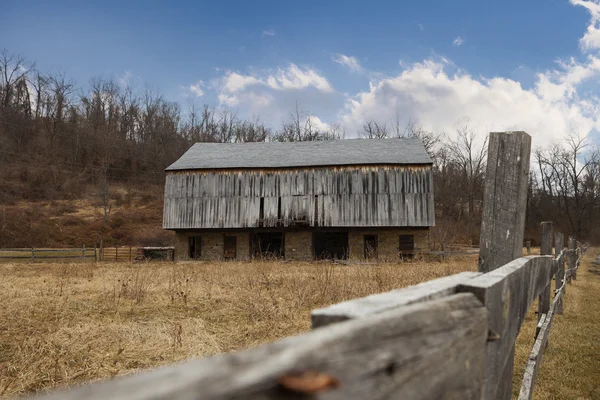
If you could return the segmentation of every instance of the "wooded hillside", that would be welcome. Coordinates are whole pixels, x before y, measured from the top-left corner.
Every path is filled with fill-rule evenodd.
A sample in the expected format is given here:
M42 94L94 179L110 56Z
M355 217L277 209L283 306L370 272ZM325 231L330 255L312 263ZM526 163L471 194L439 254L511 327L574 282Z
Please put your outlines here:
M172 236L161 230L164 169L196 142L219 142L333 140L353 137L376 138L414 136L422 139L434 161L434 182L436 206L436 226L432 232L432 245L438 247L455 243L477 243L479 235L485 162L487 132L479 131L475 122L465 119L458 121L451 132L430 132L417 122L402 125L397 121L365 121L362 132L345 132L340 123L332 123L326 132L315 128L311 115L298 106L280 126L267 126L258 118L244 119L233 110L191 103L184 106L167 100L159 93L151 89L135 90L116 80L95 78L84 84L73 82L66 73L46 73L37 69L32 61L6 50L0 50L0 247L80 245L84 242L90 245L102 238L109 244L167 244ZM553 220L559 230L593 242L600 240L600 152L577 132L565 132L565 140L548 148L535 148L527 209L526 239L535 240L541 216ZM542 132L529 132L535 140Z

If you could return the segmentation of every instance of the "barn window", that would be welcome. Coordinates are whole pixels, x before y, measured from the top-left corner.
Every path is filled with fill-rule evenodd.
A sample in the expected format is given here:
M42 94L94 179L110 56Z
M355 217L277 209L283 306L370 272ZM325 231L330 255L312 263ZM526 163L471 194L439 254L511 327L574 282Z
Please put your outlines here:
M313 232L313 245L314 255L316 259L348 259L348 232Z
M235 236L224 236L224 258L227 259L235 259L236 257L237 243L237 237Z
M377 235L364 235L364 258L367 259L377 259L378 237Z
M255 234L253 242L254 248L254 253L255 257L265 257L269 258L274 257L278 258L284 256L284 236L282 232L266 232Z
M190 259L197 259L201 257L202 245L202 240L201 236L192 236L188 238L189 245L188 246L188 251L189 251L188 255Z
M414 255L414 236L412 235L400 235L399 240L399 249L400 253L402 256L411 257Z

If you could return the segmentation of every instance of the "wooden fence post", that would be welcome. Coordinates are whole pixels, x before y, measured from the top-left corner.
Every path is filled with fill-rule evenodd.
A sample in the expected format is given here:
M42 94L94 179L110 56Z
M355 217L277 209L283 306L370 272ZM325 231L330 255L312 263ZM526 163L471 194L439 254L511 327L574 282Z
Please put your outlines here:
M85 260L85 245L83 245L82 250L82 259Z
M104 251L103 243L103 239L100 239L100 246L99 257L99 261L103 261L104 259L104 255L103 251Z
M574 236L569 236L568 243L569 250L568 265L568 269L573 269L567 275L567 284L571 284L572 279L576 280L575 270L574 269L576 266L576 240Z
M31 249L32 263L36 262L35 261L35 251L33 247Z
M555 291L562 287L564 280L565 269L564 266L564 253L561 252L564 250L564 237L562 233L556 232L555 235L555 247L556 261L555 286ZM558 315L563 315L563 301L560 297L556 306L556 311Z
M549 221L541 222L540 255L552 255L553 235L553 223ZM551 281L539 297L538 300L538 322L541 320L542 316L547 314L550 308L551 292ZM536 330L535 337L537 337L539 330Z
M531 255L531 242L529 239L527 242L526 240L527 255Z
M531 138L526 132L492 132L489 137L489 141L485 182L480 243L479 271L486 273L496 269L522 256L528 181L530 166ZM504 400L511 398L514 357L514 344L510 345L509 353L506 357L495 354L502 346L502 342L509 343L510 338L501 338L498 343L488 342L486 349L485 383L482 399L489 400L495 399ZM498 321L503 319L501 313L504 307L499 304L505 300L499 297L490 300L486 307L489 312L490 327L496 325Z
M530 162L531 138L526 132L491 132L489 141L484 193L480 245L479 271L486 273L522 256L527 190Z

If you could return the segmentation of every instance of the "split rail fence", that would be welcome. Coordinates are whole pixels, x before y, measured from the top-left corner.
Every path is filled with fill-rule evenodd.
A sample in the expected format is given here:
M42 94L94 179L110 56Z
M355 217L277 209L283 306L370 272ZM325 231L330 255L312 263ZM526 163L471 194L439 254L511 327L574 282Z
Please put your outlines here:
M313 311L311 315L313 331L241 352L194 360L100 383L48 395L46 399L228 399L273 399L296 398L349 399L511 399L515 343L523 322L533 303L537 298L539 320L537 337L527 364L519 399L530 399L554 316L562 313L568 283L576 279L580 258L587 248L570 236L566 250L562 233L553 234L552 222L542 222L540 255L522 257L524 224L531 139L525 132L490 133L478 272L465 272L410 287L348 301ZM555 280L554 292L550 285Z

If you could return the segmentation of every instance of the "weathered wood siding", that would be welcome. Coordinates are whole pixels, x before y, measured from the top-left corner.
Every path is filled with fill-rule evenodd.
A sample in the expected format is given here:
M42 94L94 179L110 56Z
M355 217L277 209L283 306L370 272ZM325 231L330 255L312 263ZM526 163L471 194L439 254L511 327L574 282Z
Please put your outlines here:
M168 172L166 178L163 227L167 229L285 227L299 223L313 227L367 227L384 226L425 227L434 225L434 205L432 172L430 166L374 166L370 167L355 167L315 168L276 170L232 170L210 171L205 170Z

